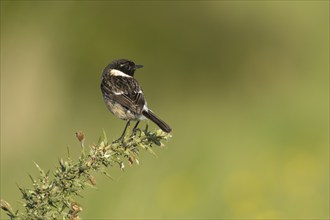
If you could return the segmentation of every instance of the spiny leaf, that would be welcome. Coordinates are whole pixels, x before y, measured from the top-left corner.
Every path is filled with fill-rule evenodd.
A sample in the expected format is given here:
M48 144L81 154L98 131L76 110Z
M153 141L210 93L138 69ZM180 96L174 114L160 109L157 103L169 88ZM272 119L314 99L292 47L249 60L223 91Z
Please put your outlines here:
M104 170L101 172L106 176L113 180L114 178Z
M31 174L28 173L28 175L30 178L33 184L36 182L36 181Z
M103 135L105 144L109 143L108 142L107 136L105 130L103 128Z
M33 161L35 165L39 171L42 176L44 175L44 172L37 163Z
M147 151L154 155L156 158L158 157L156 153L150 148L152 147L147 147L147 149L146 147Z

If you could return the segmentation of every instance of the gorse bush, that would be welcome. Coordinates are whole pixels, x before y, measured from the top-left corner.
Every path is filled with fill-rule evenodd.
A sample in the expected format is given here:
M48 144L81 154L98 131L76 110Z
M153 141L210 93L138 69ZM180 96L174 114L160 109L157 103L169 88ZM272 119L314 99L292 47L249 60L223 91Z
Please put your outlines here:
M151 147L157 146L162 147L164 141L166 141L172 136L160 130L149 131L147 125L144 130L137 129L134 133L127 132L122 140L109 142L105 132L98 142L87 147L84 145L85 135L81 132L77 132L76 136L80 143L81 147L81 154L77 160L72 159L70 154L66 159L60 159L59 164L54 170L45 172L36 162L35 164L40 173L38 177L29 176L32 182L32 188L30 189L19 186L22 196L23 211L18 209L14 211L9 203L1 199L1 207L11 219L79 219L79 214L83 209L76 201L76 197L87 187L95 187L96 183L96 178L92 175L95 173L101 173L111 178L107 168L117 165L122 171L126 164L139 164L139 154L141 150L146 150L156 156Z

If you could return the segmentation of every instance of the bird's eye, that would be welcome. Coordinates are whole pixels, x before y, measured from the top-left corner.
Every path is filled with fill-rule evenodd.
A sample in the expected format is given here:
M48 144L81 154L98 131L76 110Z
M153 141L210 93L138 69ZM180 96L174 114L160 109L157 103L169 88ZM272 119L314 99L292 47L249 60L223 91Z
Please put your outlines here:
M120 68L121 67L125 66L125 64L120 64Z

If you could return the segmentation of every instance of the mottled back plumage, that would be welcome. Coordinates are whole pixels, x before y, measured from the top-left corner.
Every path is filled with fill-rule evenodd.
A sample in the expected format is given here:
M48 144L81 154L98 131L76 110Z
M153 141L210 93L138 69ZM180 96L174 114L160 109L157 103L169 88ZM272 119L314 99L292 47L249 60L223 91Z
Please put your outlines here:
M139 115L141 115L144 104L145 106L145 101L144 97L143 92L138 82L132 77L123 77L111 75L111 69L108 69L103 73L101 87L103 94L107 99L111 99L120 104L128 110Z
M102 77L101 85L101 89L105 103L109 110L117 117L128 121L126 125L125 129L120 139L122 138L131 120L138 120L134 128L136 128L140 120L147 118L155 123L164 131L169 133L173 129L163 121L156 116L152 111L148 109L147 104L145 100L143 92L137 80L133 78L134 76L135 70L142 67L142 65L137 65L132 61L124 59L118 59L120 60L115 60L106 67L103 72Z

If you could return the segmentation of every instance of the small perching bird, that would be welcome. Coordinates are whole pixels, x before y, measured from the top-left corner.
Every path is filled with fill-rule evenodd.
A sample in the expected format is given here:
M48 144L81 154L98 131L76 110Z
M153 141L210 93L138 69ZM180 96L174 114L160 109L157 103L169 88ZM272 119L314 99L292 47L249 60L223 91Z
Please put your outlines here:
M162 120L157 117L147 106L147 102L145 101L144 94L138 82L134 77L135 70L144 66L140 65L137 65L132 61L125 59L118 59L107 65L103 71L101 85L101 89L105 103L108 108L113 114L119 118L127 121L124 131L119 139L122 139L131 120L138 121L132 130L136 129L140 121L148 118L160 127L164 132L170 133L172 129Z

